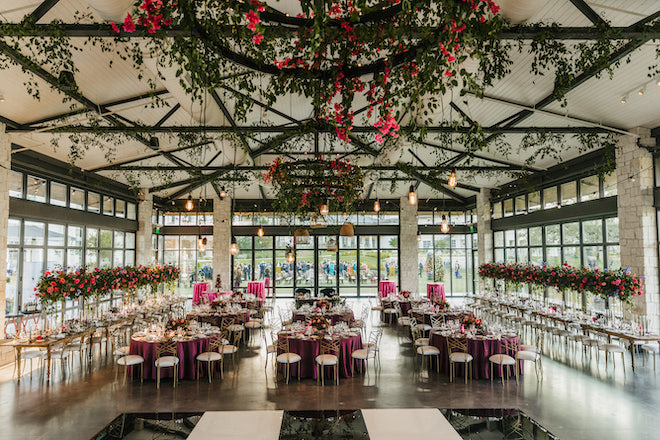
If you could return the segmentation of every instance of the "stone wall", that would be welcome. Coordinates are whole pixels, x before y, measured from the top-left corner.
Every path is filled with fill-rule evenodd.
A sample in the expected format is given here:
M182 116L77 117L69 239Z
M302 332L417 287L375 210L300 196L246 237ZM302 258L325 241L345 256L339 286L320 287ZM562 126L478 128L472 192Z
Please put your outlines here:
M230 249L231 241L231 198L225 198L221 200L218 198L213 198L213 259L214 277L212 283L214 285L217 274L220 274L222 279L222 288L226 291L231 290L231 272L232 274Z
M138 207L138 230L136 234L136 265L152 265L154 262L154 257L152 237L153 227L153 194L148 192L148 190L144 189L142 191L143 197L140 201Z
M632 136L622 136L616 156L616 165L618 201L619 237L622 267L630 267L633 272L644 277L645 295L635 298L632 313L645 315L652 329L656 330L660 329L660 292L658 274L658 247L656 217L656 209L654 205L654 181L653 158L651 153L637 144L638 139ZM650 131L646 129L635 129L635 133L641 136L640 143L650 143Z
M416 292L418 288L418 248L417 235L418 231L417 210L417 204L411 206L407 196L400 199L400 223L399 250L400 265L399 269L400 277L400 285L398 289Z
M478 247L478 265L488 263L493 261L493 232L491 226L491 205L490 190L483 187L476 197L477 223ZM485 281L479 280L478 286L480 291L486 287Z

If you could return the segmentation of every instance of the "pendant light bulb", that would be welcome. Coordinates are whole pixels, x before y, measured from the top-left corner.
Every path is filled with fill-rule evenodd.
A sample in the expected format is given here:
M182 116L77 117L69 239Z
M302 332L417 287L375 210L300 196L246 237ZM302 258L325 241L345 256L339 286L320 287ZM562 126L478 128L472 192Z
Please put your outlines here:
M222 188L221 186L220 194L219 194L221 199L224 199L227 195L224 185Z
M257 234L259 237L263 237L264 235L264 231L263 227L260 226L257 232Z
M445 234L449 231L449 226L445 216L443 213L441 221L441 232Z
M295 259L295 253L291 247L288 247L285 254L288 262L290 263L294 263Z
M417 237L417 242L421 242L422 236L420 235L422 234L418 232Z
M185 204L185 209L188 211L192 211L194 206L192 197L193 196L189 195Z
M453 171L452 169L450 176L448 180L448 185L453 188L457 186L457 180L455 168Z
M198 249L200 252L204 252L205 250L205 239L204 239L200 236L202 235L198 236Z
M415 205L417 202L417 196L415 190L414 185L411 184L409 190L408 198L409 202L411 205Z
M379 212L381 208L379 200L377 199L374 203L374 204L373 208L374 212Z
M327 203L323 203L320 208L320 214L323 216L327 216L329 213L329 207Z
M239 248L235 238L236 237L232 237L232 243L231 241L230 251L231 255L236 256L239 252Z

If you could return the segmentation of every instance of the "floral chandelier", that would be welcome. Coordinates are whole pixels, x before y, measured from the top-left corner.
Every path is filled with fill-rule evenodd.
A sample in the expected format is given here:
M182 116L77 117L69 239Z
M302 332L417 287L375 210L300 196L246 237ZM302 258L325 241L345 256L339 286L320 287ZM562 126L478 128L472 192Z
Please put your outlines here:
M121 28L113 23L115 31L132 33L140 25L153 35L175 26L189 29L194 38L177 37L169 47L158 46L165 58L182 65L190 74L193 84L211 87L218 85L230 69L236 70L239 66L270 75L270 82L263 92L268 105L285 93L299 94L313 99L317 117L334 126L337 137L348 142L357 112L366 111L366 116L376 129L375 141L381 143L388 137L397 138L400 129L398 121L407 115L419 125L438 105L432 97L445 92L447 88L458 86L477 94L494 79L504 76L508 66L497 34L503 23L497 15L499 8L492 0L392 0L385 2L370 0L300 0L301 13L291 18L257 0L198 3L190 0L140 0L135 15L128 14ZM462 67L468 57L478 61L480 73L471 73ZM246 100L236 105L239 112L246 112L253 104ZM243 83L246 90L256 90L254 85L246 78ZM361 110L353 110L356 102L366 103Z
M322 158L311 160L291 162L286 162L279 156L270 166L268 172L264 174L264 183L273 185L274 193L273 207L275 211L290 214L307 215L321 211L325 214L331 211L336 212L354 212L357 204L363 200L362 195L364 184L362 171L360 167L350 164L348 159L325 160Z

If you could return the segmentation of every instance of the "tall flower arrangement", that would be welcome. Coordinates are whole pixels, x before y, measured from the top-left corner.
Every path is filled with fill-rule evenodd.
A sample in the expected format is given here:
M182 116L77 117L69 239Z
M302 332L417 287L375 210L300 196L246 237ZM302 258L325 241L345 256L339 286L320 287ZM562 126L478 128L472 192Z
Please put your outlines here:
M641 277L631 273L629 269L604 270L585 268L580 269L566 264L560 266L536 265L516 263L486 263L479 266L479 275L483 278L500 279L506 282L554 287L564 291L568 289L580 292L588 292L599 296L605 299L610 298L615 298L631 304L634 296L643 294L643 286Z
M337 212L353 212L356 203L362 200L362 194L364 186L363 175L361 168L350 163L348 159L325 160L321 157L315 160L288 162L279 157L270 166L268 170L264 175L264 183L272 185L275 191L274 210L286 213L304 215L318 210L322 204L327 203L330 210Z
M180 277L180 268L169 265L164 266L129 266L105 269L96 268L90 271L83 269L70 272L61 270L47 271L40 278L34 290L39 301L43 304L49 304L68 299L85 299L103 296L113 290L122 290L128 292L134 292L143 287L157 288L161 284L173 283Z

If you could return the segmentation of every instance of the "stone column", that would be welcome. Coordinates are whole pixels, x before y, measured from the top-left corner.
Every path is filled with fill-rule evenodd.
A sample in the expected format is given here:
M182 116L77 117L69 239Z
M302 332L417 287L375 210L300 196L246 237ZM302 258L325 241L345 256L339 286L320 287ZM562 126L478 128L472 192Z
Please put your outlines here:
M231 290L232 286L231 273L232 275L230 246L232 236L231 225L231 199L227 197L222 200L218 198L213 198L213 268L214 272L213 285L215 282L216 276L220 273L222 280L222 289L225 291Z
M658 247L656 217L656 209L654 205L654 174L652 153L637 145L638 139L632 136L622 136L616 154L617 196L621 266L631 268L632 272L644 277L644 295L635 297L632 312L636 314L645 315L652 330L657 331L660 327L660 292L658 274ZM648 145L655 144L650 138L650 129L636 128L633 132L641 136L640 143Z
M492 262L494 258L493 249L493 234L491 226L491 198L490 190L483 187L476 197L477 225L478 247L478 265ZM480 290L490 288L492 283L480 278L477 285Z
M148 266L154 264L154 255L152 238L153 226L153 194L146 189L142 189L143 198L140 201L138 207L138 230L136 234L136 264Z
M418 288L418 249L417 234L418 230L417 213L417 204L413 205L410 204L407 196L400 198L400 215L399 254L400 268L399 266L400 280L400 284L399 289L413 292L417 292Z
M0 335L0 339L4 339L4 318L6 310L7 250L7 241L9 210L9 171L11 167L11 144L9 136L5 131L5 124L0 123L0 275L0 308L0 317L2 317L2 327Z

